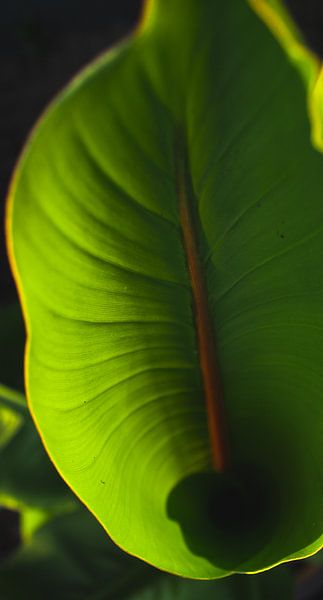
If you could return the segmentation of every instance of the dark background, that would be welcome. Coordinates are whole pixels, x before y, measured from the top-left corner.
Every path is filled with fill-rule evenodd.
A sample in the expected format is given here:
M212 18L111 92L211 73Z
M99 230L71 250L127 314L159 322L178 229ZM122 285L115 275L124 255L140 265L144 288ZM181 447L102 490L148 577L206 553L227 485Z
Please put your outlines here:
M0 215L3 222L4 203L11 174L26 137L34 122L49 101L69 80L79 69L116 41L131 32L139 18L142 4L140 0L2 0L0 15L0 202ZM285 0L302 31L309 46L323 58L323 0ZM323 598L322 572L303 562L294 568L299 583L298 600L319 600ZM0 511L0 557L18 543L17 532L18 516L7 511ZM12 300L16 294L6 257L3 227L1 222L0 245L0 304Z
M130 33L138 20L141 10L141 0L2 0L0 12L0 195L1 217L3 222L4 203L11 174L26 137L33 124L46 105L79 69L121 38ZM0 303L7 302L14 296L15 292L6 257L3 227L1 223L0 266Z

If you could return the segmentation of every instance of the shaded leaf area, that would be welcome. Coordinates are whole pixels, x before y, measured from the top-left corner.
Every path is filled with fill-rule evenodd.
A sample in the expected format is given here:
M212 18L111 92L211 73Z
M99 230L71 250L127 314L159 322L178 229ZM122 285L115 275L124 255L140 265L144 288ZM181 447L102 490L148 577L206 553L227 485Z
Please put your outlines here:
M13 507L28 506L29 508L55 511L73 504L73 496L49 460L30 415L24 395L19 391L23 386L23 354L25 335L20 306L16 303L4 305L0 309L0 328L1 332L0 343L0 465L0 504Z
M229 573L261 570L279 562L315 552L322 544L322 490L323 290L322 267L323 178L322 155L311 146L306 86L318 67L312 56L302 52L302 78L290 60L293 31L286 38L287 54L245 1L156 0L137 36L107 55L78 78L49 110L34 133L16 174L11 204L10 249L18 273L24 311L31 333L28 357L29 403L52 459L69 484L123 549L165 570L190 577L215 578ZM254 495L267 496L260 510L244 510L235 530L214 519L213 500L218 507L230 492L231 482L208 485L211 460L190 276L183 241L183 228L178 209L178 174L174 148L184 139L180 153L187 166L182 182L194 205L197 243L207 289L207 299L217 343L226 406L232 467L240 505L256 506ZM204 495L197 500L192 475L202 472ZM258 473L256 485L249 490L249 471ZM180 503L182 484L188 492ZM214 532L205 543L204 530ZM169 500L176 495L175 511ZM186 514L191 514L188 532Z
M19 515L17 512L6 509L0 507L0 561L1 561L17 548L21 542L19 532Z
M63 509L73 505L74 501L73 495L58 474L56 470L49 460L31 418L23 396L0 384L0 503L13 508L24 506L42 509L49 512Z
M37 531L31 540L0 568L0 577L1 597L5 600L20 600L22 597L35 600L57 600L124 600L197 600L210 600L214 598L221 600L270 600L275 597L292 598L292 583L288 569L280 567L269 573L252 576L236 576L213 582L194 582L167 575L122 552L109 540L101 527L87 511L81 509L72 515L57 517Z

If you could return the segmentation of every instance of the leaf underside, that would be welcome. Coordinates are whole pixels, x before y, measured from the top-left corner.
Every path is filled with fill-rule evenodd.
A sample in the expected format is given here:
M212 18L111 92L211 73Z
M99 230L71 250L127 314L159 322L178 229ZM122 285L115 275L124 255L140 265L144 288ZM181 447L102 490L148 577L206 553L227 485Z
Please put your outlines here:
M11 196L9 230L11 252L29 330L27 382L30 407L51 457L66 481L123 549L162 569L191 578L216 578L235 572L255 571L315 552L322 545L322 532L323 252L323 163L321 154L311 146L304 80L274 37L245 1L156 0L137 35L98 61L74 81L46 113L33 134L17 170ZM212 466L200 349L196 328L197 315L179 205L177 159L179 136L185 158L194 207L195 237L207 293L207 305L215 338L225 406L232 471L243 473L248 486L248 522L240 524L233 496L232 517L214 521L209 500L227 499L227 485L208 473Z

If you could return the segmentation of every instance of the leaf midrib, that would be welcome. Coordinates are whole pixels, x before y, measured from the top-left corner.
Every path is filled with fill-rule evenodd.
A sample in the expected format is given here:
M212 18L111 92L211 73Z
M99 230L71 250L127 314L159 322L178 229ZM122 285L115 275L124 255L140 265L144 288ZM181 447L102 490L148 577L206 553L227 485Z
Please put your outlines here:
M192 307L196 332L199 362L205 401L212 461L213 468L219 472L225 471L229 466L229 451L225 419L223 391L219 363L217 355L214 327L209 305L206 280L199 251L198 229L200 225L196 207L197 205L192 186L186 149L182 136L179 135L175 147L175 167L178 203L183 245L192 295Z

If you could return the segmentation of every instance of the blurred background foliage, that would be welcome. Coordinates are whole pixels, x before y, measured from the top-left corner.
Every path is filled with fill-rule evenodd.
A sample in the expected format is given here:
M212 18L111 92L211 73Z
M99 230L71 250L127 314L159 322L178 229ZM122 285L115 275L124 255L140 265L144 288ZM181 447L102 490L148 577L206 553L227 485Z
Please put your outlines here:
M313 558L276 569L260 576L238 576L217 582L188 582L166 575L124 554L110 543L100 526L76 501L49 462L20 396L8 402L5 386L23 391L23 360L24 330L16 293L6 256L3 224L0 239L0 561L1 600L57 598L61 600L131 598L135 600L216 598L229 600L240 599L249 600L293 597L297 600L321 600L323 596L322 552ZM1 7L0 28L0 166L0 201L2 222L4 215L4 204L11 173L29 131L45 106L81 67L119 39L129 34L140 17L141 0L10 0L4 0ZM311 48L323 57L323 4L321 0L285 0ZM10 421L11 439L5 438L1 425ZM14 480L12 473L20 473L20 477ZM25 544L20 547L22 537Z

